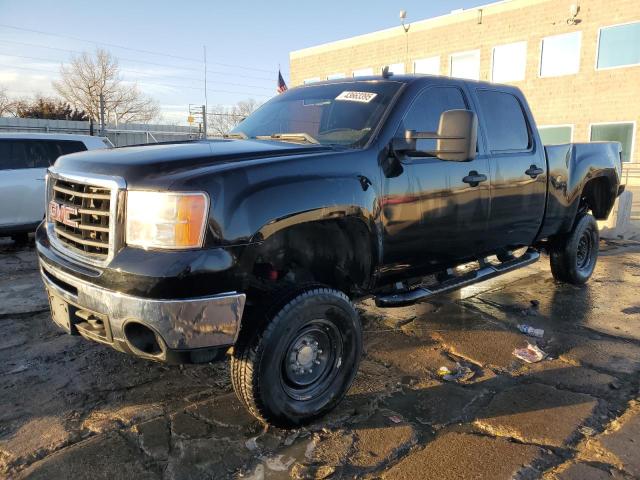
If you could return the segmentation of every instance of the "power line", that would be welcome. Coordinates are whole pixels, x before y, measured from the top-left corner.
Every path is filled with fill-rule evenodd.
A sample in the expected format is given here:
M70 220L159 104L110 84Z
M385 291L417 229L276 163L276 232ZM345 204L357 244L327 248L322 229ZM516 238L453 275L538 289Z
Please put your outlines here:
M123 57L115 57L119 60L129 62L145 64L181 70L188 70L200 73L203 72L201 68L190 67L167 64ZM10 43L15 44L37 48L41 48L61 51L78 54L87 53L81 51L61 48L29 43L10 40L0 39L0 42ZM273 78L260 77L253 75L247 75L239 73L232 73L233 76L243 78L269 81L273 81ZM207 69L207 72L215 75L220 75L229 76L231 72L225 72Z
M182 85L169 84L163 83L147 82L141 81L140 84L147 85L165 87L180 89L185 88L203 91L204 87L198 87ZM258 94L240 91L234 91L215 89L209 89L209 91L219 93L238 94L257 97L270 98L268 95ZM27 67L22 67L4 63L0 63L2 66L24 70L48 73L59 73L50 69L46 69ZM136 83L132 80L123 80L124 82L131 83Z
M237 86L267 90L271 90L270 88L262 86L238 83L236 82L214 81L216 82L207 82L207 85L214 84L224 84L233 86ZM20 58L48 62L59 61L48 58L36 57L30 56L4 53L0 52L0 56ZM183 80L190 80L200 82L202 82L202 79L189 78L182 76L175 76L160 74L157 76L168 78L175 78ZM148 72L126 68L122 68L121 71L148 76L151 76ZM144 79L140 79L141 82L144 82ZM193 87L187 86L188 89Z
M199 63L201 60L198 59L171 54L123 46L121 45L103 42L99 42L69 35L49 32L6 24L0 24L0 27L33 33L71 39L77 41L89 43L96 45L101 45L142 53L172 58ZM273 73L272 70L261 69L253 67L248 67L241 65L221 63L219 62L209 62L211 63L222 66L269 73Z

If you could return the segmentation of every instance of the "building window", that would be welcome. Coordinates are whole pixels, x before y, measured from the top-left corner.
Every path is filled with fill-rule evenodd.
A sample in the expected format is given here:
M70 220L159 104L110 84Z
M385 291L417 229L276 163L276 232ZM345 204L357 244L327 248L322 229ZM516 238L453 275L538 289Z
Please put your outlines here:
M327 80L333 80L346 78L344 73L335 73L327 76Z
M394 63L396 64L392 64L388 65L388 71L393 74L400 75L401 75L405 73L405 67L404 63Z
M463 52L452 54L450 57L450 76L453 77L475 80L479 80L480 74L480 50L475 50L473 51Z
M527 43L524 41L497 46L493 48L492 68L492 82L507 82L524 80L525 76Z
M556 126L542 126L538 128L539 134L543 145L557 145L571 143L573 135L573 125L558 125Z
M353 77L373 76L373 68L368 68L358 69L353 71Z
M635 22L627 24L601 28L599 34L597 60L597 68L600 69L636 65L640 65L640 22Z
M417 60L414 63L414 73L437 75L441 74L440 73L440 57L438 56L431 57Z
M635 126L635 122L620 122L618 123L609 123L595 124L591 125L590 138L591 141L616 141L621 143L622 147L622 162L630 162L631 160L633 145L633 141Z
M311 78L303 80L303 84L309 84L321 81L319 77L314 77L312 78Z
M578 73L580 65L581 32L573 32L566 34L558 35L544 38L542 42L542 48L540 68L540 77L551 77L567 75Z

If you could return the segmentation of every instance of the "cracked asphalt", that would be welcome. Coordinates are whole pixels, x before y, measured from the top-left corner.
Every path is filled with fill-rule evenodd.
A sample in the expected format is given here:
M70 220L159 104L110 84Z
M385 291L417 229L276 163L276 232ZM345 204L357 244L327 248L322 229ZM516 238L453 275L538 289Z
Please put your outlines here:
M296 430L265 429L244 411L232 392L226 363L169 367L132 358L100 345L61 333L51 323L33 247L17 248L8 241L0 244L0 478L206 479L235 478L258 479L313 478L449 479L460 478L495 479L640 479L640 242L604 243L594 277L587 286L575 287L553 282L546 258L526 269L411 307L381 310L368 300L358 305L365 332L365 353L358 376L346 399L333 413L310 426ZM539 363L527 364L513 356L514 349L537 341L518 332L520 322L546 330L538 344L550 356ZM464 381L445 381L437 374L440 366L455 370L458 364L470 369L474 375Z

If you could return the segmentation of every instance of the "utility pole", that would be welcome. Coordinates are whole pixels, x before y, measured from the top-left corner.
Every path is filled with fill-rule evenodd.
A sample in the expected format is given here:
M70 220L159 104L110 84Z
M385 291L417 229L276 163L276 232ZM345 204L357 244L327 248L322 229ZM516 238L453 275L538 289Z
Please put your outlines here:
M99 96L100 110L100 127L101 135L104 136L105 132L105 106L104 97L102 93L101 92Z
M189 104L189 115L188 120L190 124L194 122L193 121L202 117L200 124L200 131L201 131L203 138L207 138L206 134L207 130L207 114L206 105L199 105Z
M206 113L208 110L208 104L207 81L207 60L206 45L203 45L204 70L204 82L205 102L203 114L203 118L204 138L207 138L207 134Z
M204 135L205 140L207 137L207 109L206 105L203 105L202 108L203 127Z

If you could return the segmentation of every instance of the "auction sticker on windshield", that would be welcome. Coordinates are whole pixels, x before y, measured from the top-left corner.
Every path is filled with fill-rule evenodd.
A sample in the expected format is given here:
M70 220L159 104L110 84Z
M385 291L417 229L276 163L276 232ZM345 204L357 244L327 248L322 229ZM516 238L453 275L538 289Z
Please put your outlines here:
M378 95L375 93L370 92L348 91L344 91L336 97L336 100L349 101L359 102L364 103L368 103Z

